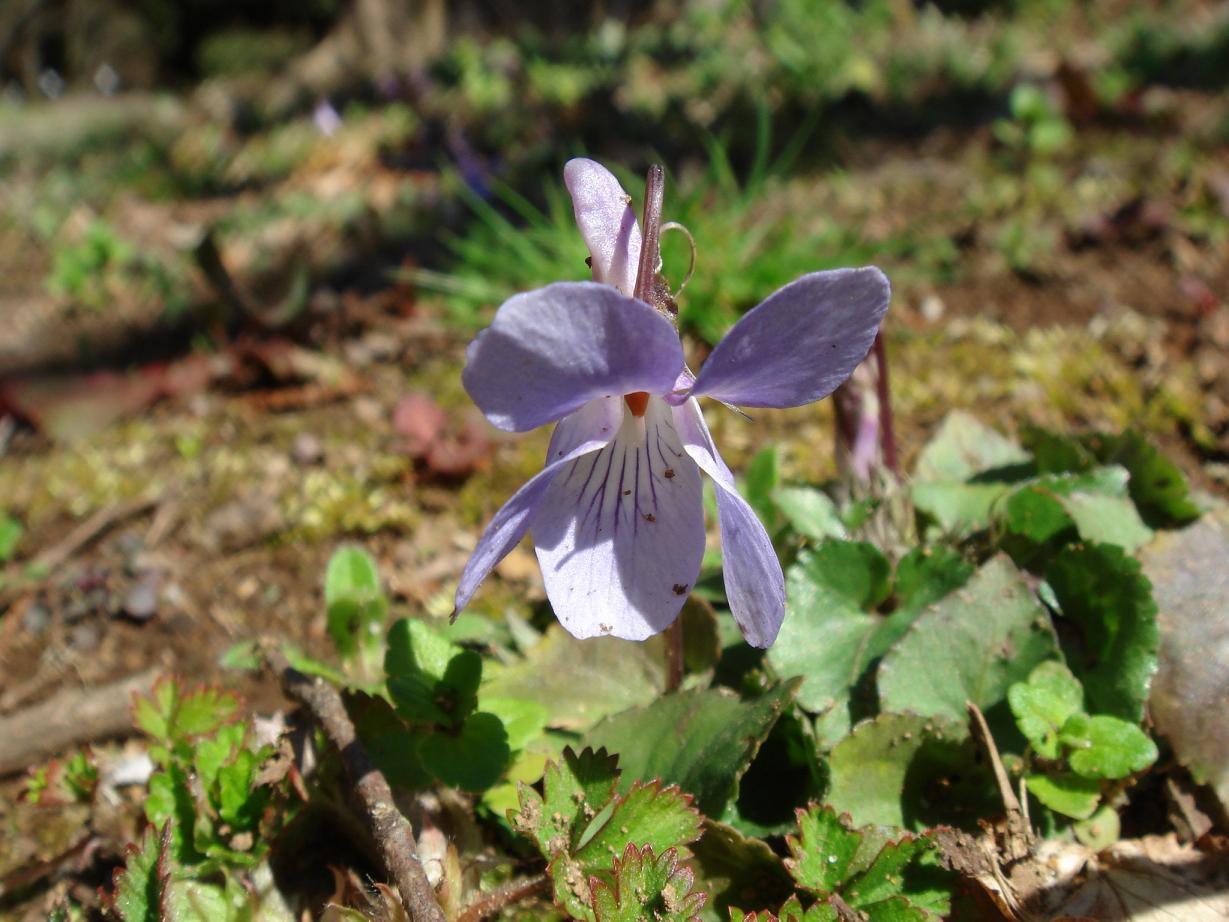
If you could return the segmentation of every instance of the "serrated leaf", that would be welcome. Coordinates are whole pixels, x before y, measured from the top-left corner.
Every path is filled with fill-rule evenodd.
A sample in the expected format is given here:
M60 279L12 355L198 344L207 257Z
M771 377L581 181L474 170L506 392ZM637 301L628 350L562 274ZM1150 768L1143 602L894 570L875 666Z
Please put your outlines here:
M195 847L194 837L197 815L197 809L187 774L178 764L171 763L162 770L153 774L149 781L149 791L144 807L145 815L154 826L170 830L168 844L172 856L180 865L190 865L199 862L203 857Z
M793 486L789 487L778 487L772 494L773 503L796 533L816 541L821 541L828 538L845 539L846 531L835 503L825 492L813 487Z
M536 701L546 707L550 715L549 726L571 730L584 730L601 718L633 706L647 704L655 700L665 689L665 646L661 635L643 643L629 643L616 638L602 637L580 641L566 633L558 624L552 624L522 660L507 665L491 664L483 684L483 694Z
M1056 773L1051 775L1041 774L1026 775L1025 781L1028 791L1043 805L1063 815L1078 819L1086 819L1094 813L1100 800L1100 786L1096 781L1068 773Z
M848 884L843 893L846 900L852 907L870 912L873 905L904 894L905 882L904 875L905 869L931 848L930 840L924 837L906 835L898 840L886 843L868 868Z
M1062 728L1059 736L1064 746L1069 747L1068 761L1072 769L1082 777L1096 779L1118 779L1142 770L1153 763L1157 758L1158 750L1151 738L1136 725L1112 716L1079 714L1071 715Z
M695 796L697 804L706 815L720 816L734 794L740 779L783 710L793 701L798 685L797 679L774 686L752 701L743 701L722 689L701 689L685 691L662 698L650 707L632 709L603 720L586 735L587 744L619 753L623 789L635 779L658 778L673 783Z
M582 833L580 846L573 855L588 868L606 867L630 844L653 847L658 853L672 848L679 849L684 857L691 853L684 848L700 836L701 816L691 805L691 799L674 786L663 787L659 781L646 783L636 782L626 796L617 798L608 815L599 814Z
M1025 682L1013 684L1008 690L1008 700L1018 727L1042 758L1053 760L1058 758L1058 733L1069 718L1084 708L1083 688L1065 664L1055 661L1047 661L1036 667Z
M1105 545L1065 548L1048 567L1045 576L1064 617L1078 628L1083 642L1066 644L1067 661L1082 682L1090 711L1138 722L1142 719L1152 677L1156 669L1159 638L1156 609L1148 579L1143 575L1140 564L1117 547Z
M831 806L813 805L806 810L797 810L798 836L787 836L786 843L792 857L786 860L786 866L798 886L822 895L834 892L844 883L849 873L850 866L862 843L863 835L849 827Z
M202 687L185 693L176 679L165 677L158 680L148 696L138 696L134 703L134 722L145 733L168 747L214 731L235 717L240 707L240 701L235 694L211 687Z
M597 922L640 922L651 919L655 922L699 922L699 913L706 901L705 893L694 891L694 874L690 869L679 864L677 852L670 848L655 858L651 846L640 850L634 845L628 845L621 859L615 860L611 882L595 881L592 887L592 905Z
M886 713L858 724L850 735L835 746L829 756L831 783L827 800L837 811L848 812L857 825L876 824L918 829L942 822L971 825L996 803L990 777L977 761L964 724L909 714Z
M401 619L394 624L388 636L385 664L388 691L399 714L407 720L457 728L475 710L483 666L480 654L453 645L421 620Z
M164 825L160 834L152 827L146 829L139 845L127 847L124 869L115 872L113 893L108 899L109 906L122 922L162 922L164 915L164 903L169 882L170 826Z
M977 704L986 714L1000 746L1016 732L1006 707L995 709L1005 702L1007 690L1014 682L1023 681L1040 662L1059 657L1058 646L1048 616L1011 562L1001 554L988 562L960 589L921 614L893 649L884 656L877 673L881 707L888 711L904 711L947 718L964 726L967 701Z
M618 778L617 759L602 749L596 751L587 748L579 754L569 747L563 750L562 761L548 761L543 777L543 795L525 785L519 786L520 810L508 817L517 830L534 838L544 857L571 851L578 846L580 835L593 819L611 801Z
M387 614L388 603L381 588L376 561L364 549L354 546L344 546L335 551L327 564L324 589L328 631L340 656L347 658L353 656L361 645L379 636L379 630Z
M919 482L959 482L988 471L1012 467L1030 461L1029 455L1017 444L981 422L966 412L957 410L949 413L934 436L921 452L915 470L915 479Z
M903 896L895 896L867 907L862 910L866 915L867 922L926 922L933 917Z
M235 922L252 917L251 907L243 904L238 905L222 886L199 881L183 880L170 883L167 903L169 908L165 922Z
M468 791L482 791L497 782L510 761L511 753L503 723L495 715L483 712L475 712L468 715L457 731L436 731L423 736L418 747L418 756L424 768L437 779L447 785Z

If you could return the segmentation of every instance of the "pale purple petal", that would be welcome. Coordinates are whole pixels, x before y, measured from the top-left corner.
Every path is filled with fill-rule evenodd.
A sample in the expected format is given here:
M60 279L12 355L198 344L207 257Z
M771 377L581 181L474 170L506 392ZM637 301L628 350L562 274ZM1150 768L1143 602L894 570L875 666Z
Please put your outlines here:
M623 411L622 398L604 398L592 402L560 422L552 436L547 464L544 469L523 485L496 514L483 533L461 576L455 598L455 612L461 611L468 603L479 585L499 562L516 546L527 531L547 489L558 474L569 464L599 451L614 437Z
M671 389L684 362L678 335L669 320L644 303L624 296L611 287L591 282L562 282L513 296L500 307L491 325L477 336L467 349L467 364L461 380L469 394L491 423L504 430L523 431L557 420L593 399L639 391L659 394Z
M737 492L733 476L716 450L696 400L692 399L672 411L687 454L715 482L726 593L732 616L750 645L762 648L770 646L776 638L784 618L785 585L782 570L769 536L749 505Z
M634 289L641 245L641 233L628 196L616 178L600 164L588 159L573 159L564 166L565 183L572 197L577 224L591 255L593 276L596 281L614 286L630 297Z
M673 426L673 411L657 398L652 398L643 419L626 414L617 437L599 452L576 460L552 482L533 519L532 534L548 595L558 620L568 632L580 638L606 635L641 641L667 628L676 618L699 573L705 540L701 479L695 463L688 457Z
M715 348L699 372L692 395L708 396L740 406L782 408L802 405L823 398L843 382L868 353L889 302L890 292L888 280L878 268L869 267L811 273L783 287L739 320Z

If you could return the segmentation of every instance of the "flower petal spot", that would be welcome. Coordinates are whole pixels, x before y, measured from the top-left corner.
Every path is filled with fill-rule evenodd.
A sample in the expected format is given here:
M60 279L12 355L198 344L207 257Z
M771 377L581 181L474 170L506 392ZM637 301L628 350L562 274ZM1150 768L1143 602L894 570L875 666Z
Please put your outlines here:
M663 473L664 477L667 479L673 479L675 475L674 469L670 468L666 468Z
M682 595L686 594L688 587L686 584L674 584L672 587L672 591L677 595Z

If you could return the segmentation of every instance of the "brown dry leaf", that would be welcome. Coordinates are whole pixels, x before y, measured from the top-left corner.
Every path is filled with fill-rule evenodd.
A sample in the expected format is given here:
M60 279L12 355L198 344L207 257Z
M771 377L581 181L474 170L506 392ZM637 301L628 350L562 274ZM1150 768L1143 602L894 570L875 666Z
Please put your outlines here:
M1057 889L1044 892L1038 901L1047 918L1073 919L1088 918L1106 922L1220 922L1229 918L1229 868L1222 855L1209 855L1177 842L1173 834L1119 842L1100 855L1089 859L1082 882L1075 891Z

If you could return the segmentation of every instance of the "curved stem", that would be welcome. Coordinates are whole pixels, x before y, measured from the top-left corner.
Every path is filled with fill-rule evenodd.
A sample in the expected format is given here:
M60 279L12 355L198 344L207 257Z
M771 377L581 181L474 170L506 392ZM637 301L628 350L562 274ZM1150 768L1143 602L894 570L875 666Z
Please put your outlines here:
M660 164L654 164L648 170L641 228L642 238L637 274L633 296L646 303L653 304L652 296L660 255L661 218L664 200L664 169Z

